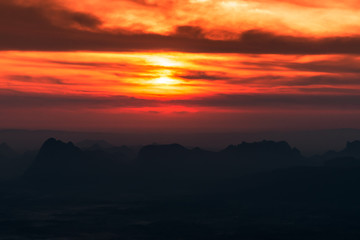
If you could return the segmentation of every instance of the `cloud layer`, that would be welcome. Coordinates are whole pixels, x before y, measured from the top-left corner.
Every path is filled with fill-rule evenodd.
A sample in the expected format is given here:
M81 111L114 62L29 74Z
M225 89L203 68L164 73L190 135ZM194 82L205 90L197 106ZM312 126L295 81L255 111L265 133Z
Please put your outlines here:
M218 39L210 38L202 26L194 25L183 25L175 26L174 32L164 33L150 33L143 31L135 31L125 26L116 28L103 28L104 22L100 17L89 13L65 8L48 1L44 2L48 4L24 4L1 0L0 5L0 21L4 23L0 27L2 35L0 42L0 50L26 50L49 51L73 51L77 50L96 51L152 51L167 50L183 52L224 53L240 53L313 54L335 54L344 53L349 54L360 53L360 35L323 36L317 37L285 34L278 31L265 31L261 29L250 29L232 34L232 39ZM135 2L139 4L144 2Z

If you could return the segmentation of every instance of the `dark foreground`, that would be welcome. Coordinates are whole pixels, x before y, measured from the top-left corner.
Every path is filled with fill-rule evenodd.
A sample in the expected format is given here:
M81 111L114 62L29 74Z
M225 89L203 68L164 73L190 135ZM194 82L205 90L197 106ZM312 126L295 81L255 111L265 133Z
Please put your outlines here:
M94 159L106 159L111 162L111 158L98 152L86 152L69 145L51 140L41 149L34 162L20 178L0 183L0 239L97 239L101 240L114 239L158 240L185 239L226 239L258 240L267 239L360 239L360 171L358 153L348 149L338 153L333 152L315 159L305 159L296 151L283 144L265 143L230 148L219 155L197 149L189 151L175 146L156 146L154 151L151 146L143 149L137 161L105 166L103 161L99 166ZM279 164L294 162L273 168L259 160L276 155ZM227 160L240 153L246 152L240 165L238 161ZM257 162L258 170L245 161ZM261 154L257 158L252 158L259 150ZM218 163L218 157L225 160ZM173 160L170 165L167 159ZM190 163L183 159L191 159ZM270 149L264 146L270 144Z

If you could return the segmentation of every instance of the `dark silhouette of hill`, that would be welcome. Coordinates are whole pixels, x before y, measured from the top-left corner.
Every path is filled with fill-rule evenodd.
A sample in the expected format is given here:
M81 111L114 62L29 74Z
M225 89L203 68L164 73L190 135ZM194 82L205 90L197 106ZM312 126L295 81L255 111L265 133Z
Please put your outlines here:
M347 142L346 147L342 150L337 152L335 151L330 151L321 156L324 159L328 159L344 157L349 157L360 158L360 141L355 141L351 142Z
M186 146L198 146L205 149L220 150L230 143L239 143L243 141L252 142L264 139L270 139L276 141L285 140L293 146L296 146L306 156L317 154L321 154L331 149L336 150L343 148L343 142L358 140L360 135L360 129L331 129L304 131L257 131L259 132L245 131L217 132L181 132L175 129L171 132L145 132L141 131L117 132L90 132L43 130L37 130L5 129L0 131L0 142L5 142L19 150L38 150L46 139L52 137L66 141L72 141L81 148L77 143L87 139L95 139L104 140L118 146L124 144L131 146L143 146L153 142L164 143L180 143Z
M172 169L181 169L191 171L198 170L196 174L201 175L208 173L212 175L221 174L229 176L238 176L242 174L285 167L300 165L306 163L298 150L291 147L285 142L261 141L263 142L248 143L244 142L238 146L231 145L219 152L214 152L203 150L199 148L189 149L177 144L165 145L154 145L146 146L139 151L139 161L154 168L164 168L168 171Z
M338 178L338 171L345 167L349 168L360 166L360 161L355 158L337 158L326 161L323 166L311 168L312 164L301 155L300 151L285 142L264 141L251 143L244 142L238 145L231 145L218 152L209 151L198 148L189 149L178 144L160 145L149 145L141 148L136 159L134 153L129 147L110 147L106 145L102 147L96 144L85 150L80 149L71 142L67 143L51 138L44 143L32 164L25 173L23 179L29 182L48 184L48 183L67 184L79 184L90 183L101 186L112 184L133 191L156 191L160 192L185 191L193 192L205 190L214 191L225 190L231 192L237 191L236 189L253 187L257 184L266 186L274 180L280 177L287 183L292 182L299 185L312 184L303 180L303 176L314 176L312 171L318 171L319 176L327 169L334 169L329 172L335 174L333 178ZM347 148L340 153L356 153L357 145L348 143ZM276 181L271 188L281 186L284 184ZM251 180L243 180L246 175L252 176ZM323 180L314 178L315 183ZM276 169L285 169L276 173ZM272 175L265 175L266 171ZM309 168L301 168L305 165Z
M0 238L9 239L69 239L74 240L87 238L96 239L184 239L188 240L247 239L259 240L268 239L317 239L360 239L360 194L358 190L360 183L360 168L359 159L355 157L322 158L325 163L316 167L298 151L285 142L265 141L232 145L218 152L194 148L189 149L178 144L145 146L140 150L136 159L129 159L125 152L130 149L123 147L93 145L83 150L72 144L49 138L41 148L32 164L20 181L12 183L0 184ZM349 144L341 153L356 154L357 144Z
M52 138L45 141L43 145L39 151L37 156L34 162L30 167L25 173L25 178L37 178L41 179L65 177L69 175L79 174L83 171L83 167L81 165L83 158L82 151L76 147L70 142L67 144Z
M24 179L45 183L52 182L73 182L74 184L84 182L99 182L108 181L125 182L130 181L135 186L142 186L144 179L151 185L163 185L164 189L171 188L171 184L196 185L195 182L201 183L236 177L246 174L279 168L307 164L297 149L292 148L285 142L266 141L251 143L245 143L235 146L230 146L223 150L218 152L207 151L199 148L188 149L178 144L162 145L149 145L141 148L136 159L134 151L126 146L116 147L101 146L96 144L84 150L80 149L71 142L65 143L51 138L44 143L33 163L24 174Z
M77 147L71 142L66 143L52 138L45 141L45 142L39 151L33 163L25 173L23 177L27 180L44 181L51 181L61 183L89 182L105 179L111 174L115 174L119 166L119 161L123 159L113 159L113 157L101 150L94 150L84 151Z
M242 166L248 168L249 170L256 169L266 170L284 167L294 166L298 165L307 164L304 162L304 158L301 154L300 151L295 148L291 148L287 142L282 141L282 142L267 141L263 140L265 141L250 143L244 142L238 145L232 145L221 151L222 158L227 159L234 161L238 161Z

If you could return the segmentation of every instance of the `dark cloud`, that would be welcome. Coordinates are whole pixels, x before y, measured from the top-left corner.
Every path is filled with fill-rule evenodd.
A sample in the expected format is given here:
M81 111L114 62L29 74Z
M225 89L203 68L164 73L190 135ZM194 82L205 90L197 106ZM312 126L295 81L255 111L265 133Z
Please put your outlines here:
M119 69L128 70L139 70L139 68L144 68L144 67L139 65L127 63L116 63L96 62L90 62L70 61L55 61L51 60L45 62L50 63L63 65L66 65L67 67L82 68L101 68L119 70Z
M173 35L167 36L152 34L131 34L119 29L113 32L104 31L100 30L101 20L90 14L76 12L46 5L18 5L4 0L0 0L0 30L1 34L0 43L0 50L24 50L57 51L87 50L92 51L129 51L152 50L167 50L189 52L232 53L255 53L304 54L325 54L346 53L351 54L360 53L360 36L340 37L331 37L319 39L281 35L255 30L245 32L236 40L212 40L203 38L201 28L194 26L179 26Z
M132 2L143 6L152 7L160 7L160 4L152 1L144 0L129 0L127 1Z
M63 80L57 78L51 77L35 77L27 75L10 75L5 77L7 78L7 79L20 82L28 82L41 83L54 84L58 84L60 85L67 84L63 82Z
M92 14L86 13L78 12L62 8L53 1L45 0L39 3L36 3L24 5L13 1L4 0L0 0L0 9L1 29L5 33L13 34L20 30L21 34L23 30L27 34L34 34L34 35L48 32L52 32L56 30L77 27L92 29L96 29L103 22Z
M126 67L129 65L125 64L116 64L112 63L94 62L86 62L68 61L48 61L46 62L52 63L64 65L77 66L95 67L107 67L111 66L118 67Z
M346 59L342 59L334 61L329 60L319 61L315 61L307 63L289 63L285 64L286 67L292 69L302 71L320 72L337 73L360 73L360 62L348 59L344 58Z
M319 94L325 93L328 94L357 94L360 92L359 89L353 88L345 88L327 87L322 87L320 88L297 88L298 91L306 93Z
M220 72L214 72L194 71L187 71L177 75L175 76L181 78L188 80L224 80L229 79L231 78L224 73Z
M77 95L65 94L67 95L36 93L28 93L6 90L0 90L0 108L43 108L78 109L104 109L134 107L149 107L177 105L191 107L209 107L245 110L263 110L267 111L278 110L309 110L313 109L320 110L356 110L360 109L360 95L355 92L344 94L323 93L281 94L222 94L206 97L183 100L158 100L144 99L120 95L115 96Z
M301 86L317 86L315 85L324 86L335 86L339 87L344 86L360 86L360 76L356 75L337 75L326 75L304 76L292 76L270 75L265 75L253 77L245 77L237 78L235 77L225 81L228 83L235 85L253 85L265 87L269 87L278 86L276 87L285 86L294 86L292 87Z
M96 17L92 15L85 13L62 10L54 13L58 15L56 18L60 20L60 24L70 25L75 24L79 26L80 27L84 27L92 29L94 29L101 25L102 22Z
M11 90L4 89L0 90L0 104L1 108L14 108L18 107L23 108L37 108L41 107L50 108L77 109L75 108L103 109L122 107L140 107L159 104L160 102L153 100L141 99L133 97L123 96L94 96L89 94L85 95L76 95L66 94L62 95L58 94L32 93L28 93Z
M335 57L329 60L325 60L304 62L275 61L269 61L247 62L245 61L240 63L249 66L253 66L257 68L260 68L264 70L279 70L280 67L286 70L293 70L313 72L339 73L360 73L360 61L350 56L342 56L340 57Z
M176 29L175 33L172 35L179 37L190 38L194 38L199 39L204 38L204 34L202 28L201 28L197 26L178 26Z
M278 82L276 83L280 85L297 86L305 86L318 85L339 86L337 87L344 86L360 86L359 76L335 76L319 75L315 75L317 76L306 77L306 76L291 78L287 80L284 77L282 82Z
M265 94L222 94L208 97L186 100L173 100L171 103L189 106L216 107L226 108L253 109L273 110L276 109L319 109L326 110L330 109L334 110L359 109L360 105L360 94L337 95L331 94Z

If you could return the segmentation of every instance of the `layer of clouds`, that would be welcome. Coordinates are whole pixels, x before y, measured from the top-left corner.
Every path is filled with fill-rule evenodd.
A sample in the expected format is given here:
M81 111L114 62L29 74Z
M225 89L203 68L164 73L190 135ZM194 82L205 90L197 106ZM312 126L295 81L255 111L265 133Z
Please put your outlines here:
M11 76L6 76L7 79L19 82L30 83L39 83L52 84L56 84L61 85L66 84L63 80L58 78L52 77L40 76L42 77L35 77L28 75L9 75Z
M202 71L184 71L180 74L178 74L175 76L186 80L208 80L212 81L219 80L231 79L231 77L227 76L227 74L220 72L206 71L208 72Z
M158 107L171 106L202 107L206 108L238 110L264 110L264 111L297 109L302 110L309 110L313 109L322 110L355 110L360 108L360 94L355 93L343 95L325 94L264 94L221 94L184 100L165 100L145 99L119 95L117 96L76 95L66 94L67 95L36 93L28 93L6 90L0 90L0 106L3 108L39 108L43 107L47 108L80 109L101 109L124 108Z
M293 70L305 72L305 71L310 72L340 73L356 73L356 74L360 73L360 67L359 63L360 63L359 59L353 56L345 56L339 55L341 56L330 56L326 59L318 60L311 60L306 62L284 61L271 61L261 60L254 62L250 62L244 61L240 63L242 64L259 68L266 70L272 70L282 68L288 70Z
M0 89L0 106L3 108L53 108L74 109L78 108L85 109L105 109L109 108L132 107L142 107L156 104L156 101L152 100L141 99L133 97L123 96L100 96L68 94L61 95L59 94L37 93L28 93L17 91L5 89Z
M197 26L178 26L177 31L172 35L166 35L139 33L130 33L124 30L105 31L98 28L102 23L100 19L91 14L63 9L50 5L29 5L12 4L8 1L0 0L0 30L1 34L0 43L0 50L27 50L50 51L73 51L77 50L100 51L133 51L156 50L167 50L187 52L232 53L260 53L299 54L311 54L360 53L360 36L336 37L331 37L315 39L311 38L275 34L258 30L245 31L236 40L213 40L204 38L201 29Z
M173 103L194 106L201 106L225 108L254 109L272 110L279 109L318 109L327 110L331 109L335 110L356 109L360 108L360 94L335 95L333 94L266 94L262 93L260 94L221 94L209 97L187 100L179 100L173 101Z

